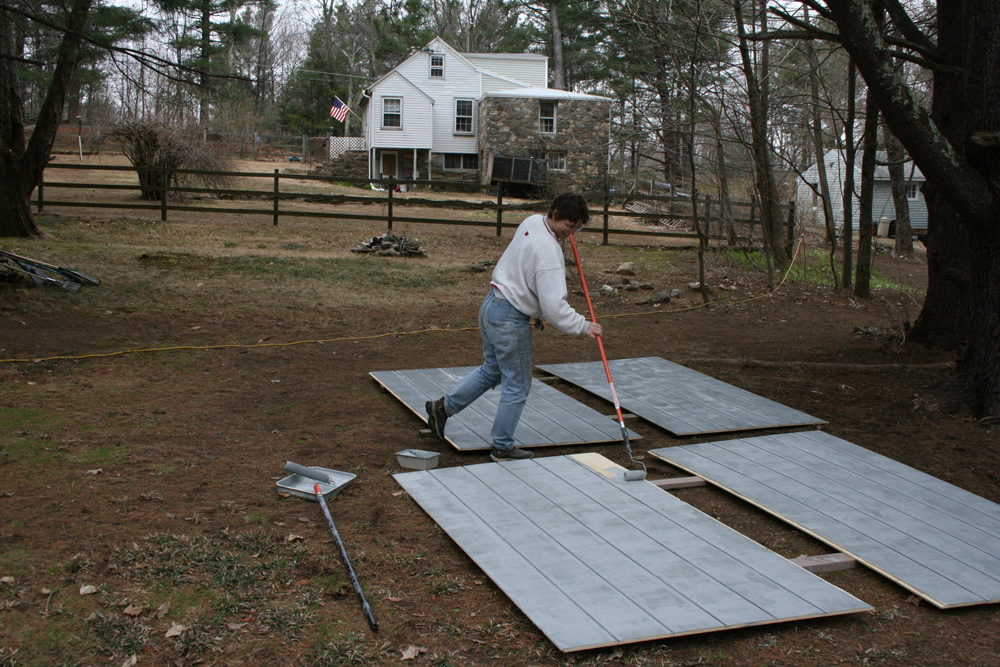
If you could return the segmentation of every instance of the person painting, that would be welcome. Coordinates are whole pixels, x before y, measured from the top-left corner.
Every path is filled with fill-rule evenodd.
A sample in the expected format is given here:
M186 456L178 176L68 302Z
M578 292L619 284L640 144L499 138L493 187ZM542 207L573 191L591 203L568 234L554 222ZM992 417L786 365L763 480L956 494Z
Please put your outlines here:
M602 335L602 325L589 321L568 304L564 256L560 243L585 225L589 218L587 203L579 194L562 194L554 199L547 216L537 214L529 217L520 224L492 274L491 287L480 308L479 323L483 344L483 364L467 376L448 394L434 401L427 401L425 406L432 431L443 440L447 418L460 412L488 390L500 384L501 394L491 433L492 440L491 459L498 462L532 458L532 453L515 446L514 434L530 390L533 369L531 317L541 317L567 334L576 335L586 334L592 338Z

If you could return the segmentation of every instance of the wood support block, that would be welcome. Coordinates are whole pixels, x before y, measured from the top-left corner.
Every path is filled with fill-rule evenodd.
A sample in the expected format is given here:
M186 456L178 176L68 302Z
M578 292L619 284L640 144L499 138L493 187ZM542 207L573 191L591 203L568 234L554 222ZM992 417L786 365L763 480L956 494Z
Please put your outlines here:
M633 420L639 418L637 414L631 413L623 412L623 419L628 421L629 420ZM616 421L618 418L616 413L606 415L607 417Z
M854 557L841 553L836 553L814 556L805 556L789 560L791 562L814 574L820 573L854 568L858 564Z
M647 480L658 487L665 490L673 490L678 489L699 487L707 485L706 479L696 476L671 478L653 480Z

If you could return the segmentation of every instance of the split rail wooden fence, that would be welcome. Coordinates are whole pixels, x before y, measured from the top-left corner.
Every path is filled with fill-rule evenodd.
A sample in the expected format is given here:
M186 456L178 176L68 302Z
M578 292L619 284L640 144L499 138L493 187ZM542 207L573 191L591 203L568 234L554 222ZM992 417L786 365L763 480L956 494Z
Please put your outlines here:
M515 229L526 212L544 212L549 201L537 200L505 203L504 185L482 185L435 180L335 179L336 184L358 186L358 194L327 194L282 188L282 181L313 181L330 184L330 177L299 174L256 172L213 172L177 169L149 169L140 175L134 167L98 165L49 164L32 200L40 214L47 207L70 207L159 211L161 221L167 222L169 212L201 212L217 214L270 215L275 226L282 217L383 221L391 233L394 223L414 223L494 227L499 237L504 229ZM590 224L582 231L601 234L606 245L611 235L685 238L698 240L690 196L623 195L609 193L599 200L601 208L592 208ZM700 224L709 239L736 245L755 245L760 237L760 208L756 201L732 200L725 211L719 200L705 195L696 199ZM239 187L197 187L180 184L179 178L187 175L206 177L216 182L226 179L266 181L269 189L251 189ZM410 208L433 208L489 212L491 219L466 220L406 215ZM137 177L126 182L116 177L88 177L86 181L50 180L52 173L66 170L96 172L130 172ZM207 196L247 202L248 206L218 206L186 203L187 195ZM464 193L492 199L475 201L421 197L420 187L431 191ZM794 201L780 206L787 233L786 242L790 247L794 225ZM381 204L384 212L373 214L336 210L342 204ZM320 204L322 209L305 210L281 205L293 201ZM89 190L87 197L66 197L65 190ZM117 191L117 196L100 197L96 193ZM58 190L63 198L52 199L51 190ZM254 201L264 205L249 206Z

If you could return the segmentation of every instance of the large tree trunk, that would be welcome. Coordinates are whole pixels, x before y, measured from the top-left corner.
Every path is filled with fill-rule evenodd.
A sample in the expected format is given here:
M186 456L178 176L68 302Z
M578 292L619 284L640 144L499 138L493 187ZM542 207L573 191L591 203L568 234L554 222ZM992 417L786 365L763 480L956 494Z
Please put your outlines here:
M550 21L552 37L553 59L553 88L562 90L564 87L564 64L562 40L562 35L559 22L558 9L558 0L552 0L549 6Z
M898 73L890 53L876 26L868 0L826 0L846 48L850 51L884 114L885 120L927 178L929 226L928 250L936 255L933 268L929 270L929 289L916 330L926 339L946 338L952 326L959 348L956 375L921 401L925 406L984 416L1000 416L1000 197L1000 89L1000 67L996 51L1000 42L1000 1L954 0L938 3L938 48L942 60L955 69L935 72L933 105L930 119Z
M27 199L23 195L20 184L25 141L18 64L15 58L15 41L14 24L8 13L0 11L0 237L29 237L38 234Z
M81 58L79 37L65 33L61 41L51 82L26 148L23 122L23 111L15 48L15 25L8 15L0 11L0 182L0 237L9 236L27 237L39 234L30 210L29 197L41 178L57 132L67 93ZM85 26L92 0L74 0L67 18L67 26Z

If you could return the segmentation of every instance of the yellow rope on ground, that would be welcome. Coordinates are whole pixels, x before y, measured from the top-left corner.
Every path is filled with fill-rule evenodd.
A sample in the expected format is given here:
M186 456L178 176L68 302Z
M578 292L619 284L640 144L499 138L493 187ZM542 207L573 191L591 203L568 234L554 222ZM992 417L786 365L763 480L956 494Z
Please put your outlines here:
M365 336L349 336L326 339L306 340L278 343L238 344L222 344L198 346L177 346L118 351L106 353L16 359L0 359L0 363L35 363L49 361L95 359L142 353L193 350L236 349L246 349L276 347L286 347L307 344L322 344L349 341L372 340L387 337L425 334L430 333L453 333L479 330L478 326L458 328L432 328L403 332L394 332ZM673 314L692 310L709 305L714 302L704 303L677 309L601 316L597 319L607 319L653 315ZM735 302L730 305L737 305L773 295L784 285L799 253L802 243L801 238L792 258L791 262L780 283L772 290L765 294Z

